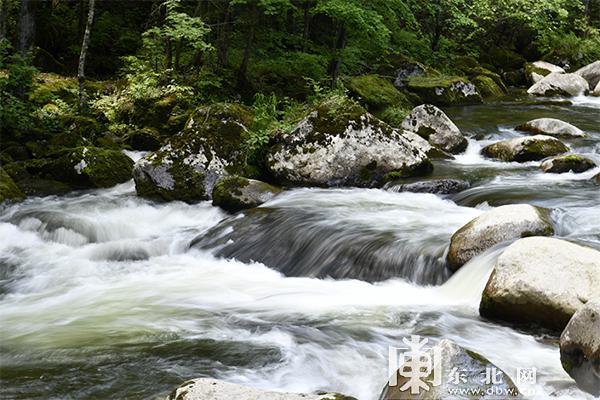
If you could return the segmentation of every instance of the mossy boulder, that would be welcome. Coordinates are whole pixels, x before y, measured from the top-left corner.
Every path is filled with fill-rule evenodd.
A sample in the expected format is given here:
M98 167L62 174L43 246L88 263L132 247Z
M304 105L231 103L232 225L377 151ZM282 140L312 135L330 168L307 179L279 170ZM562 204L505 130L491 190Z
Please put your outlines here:
M529 88L527 92L532 95L543 96L575 96L586 93L589 89L589 83L581 76L574 73L567 74L561 73L551 73L540 80Z
M40 105L44 105L52 102L58 99L68 104L73 105L77 104L78 100L78 83L76 78L72 77L66 77L51 73L43 73L36 76L32 93L30 95L29 99L34 103Z
M406 85L409 79L416 77L425 75L428 73L432 73L433 71L424 65L411 58L401 54L393 54L385 57L385 58L381 63L377 70L382 75L391 77L394 85L398 88L404 88Z
M444 151L453 154L459 153L463 151L467 148L468 142L457 127L444 112L435 106L430 104L424 104L414 108L401 124L401 128L405 130L414 132L428 141L431 145Z
M268 153L266 162L269 172L278 183L286 185L343 186L376 187L382 184L387 173L394 173L407 176L427 173L433 168L427 154L432 148L424 139L411 132L395 129L370 114L356 102L344 96L334 96L321 103L290 132L282 133Z
M158 150L161 146L161 139L160 134L158 130L154 128L147 127L129 132L123 139L123 142L127 145L134 150L143 151L154 151Z
M481 103L482 99L480 94L474 84L470 82L467 78L454 76L421 76L409 79L407 89L419 95L424 102L439 105L450 105L473 104Z
M472 79L473 83L482 97L487 98L501 97L506 93L492 78L483 75L479 75Z
M2 167L0 167L0 203L9 200L20 199L26 196Z
M551 158L546 160L541 163L540 168L547 173L564 173L569 172L580 173L595 168L596 164L592 160L577 154L572 154L568 155L564 155Z
M272 198L276 195L281 192L280 188L258 180L250 179L238 176L228 176L219 180L213 188L212 197L212 201L213 205L218 206L229 212L236 212L242 210L256 207Z
M548 157L568 152L569 148L559 140L549 136L539 135L515 138L498 142L487 146L482 149L482 154L487 157L509 162L515 161L517 162L538 161Z
M237 173L243 165L240 148L243 141L253 120L252 114L245 106L235 103L219 103L198 108L192 114L183 130L167 140L166 144L156 151L139 160L134 167L134 177L138 196L169 201L178 200L194 202L210 198L216 181L225 175Z
M535 83L551 73L564 73L566 72L563 68L547 62L545 61L537 61L533 62L524 64L525 73L529 79L530 82Z
M352 96L360 102L365 104L370 111L381 110L387 107L396 105L409 106L410 103L403 93L398 90L389 80L377 75L364 75L347 79L346 84Z
M530 132L534 134L540 134L557 137L576 138L583 138L587 136L582 130L573 125L561 120L552 118L538 118L527 122L516 127L515 129L526 132Z
M493 66L497 69L503 71L508 71L521 69L526 62L524 57L512 50L496 46L492 46L492 47L483 52L481 57L482 61Z

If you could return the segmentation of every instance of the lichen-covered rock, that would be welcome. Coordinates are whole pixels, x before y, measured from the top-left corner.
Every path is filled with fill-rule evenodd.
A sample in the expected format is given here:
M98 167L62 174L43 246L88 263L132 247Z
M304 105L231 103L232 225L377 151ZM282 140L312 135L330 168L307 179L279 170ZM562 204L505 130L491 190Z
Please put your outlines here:
M269 151L266 158L267 167L271 175L281 184L322 186L326 187L343 186L373 187L381 185L385 180L385 174L394 173L403 176L411 176L431 172L432 166L427 154L432 148L427 142L416 134L395 129L374 117L353 101L343 96L335 96L323 102L289 133L284 133L277 138L277 142Z
M499 243L528 236L548 236L554 234L554 229L550 220L548 210L538 207L524 204L501 206L488 211L466 224L453 234L447 256L447 262L450 269L456 270L474 257Z
M600 82L600 60L599 60L581 68L574 73L579 75L585 79L589 84L589 88L595 88Z
M578 154L571 154L569 155L564 155L551 158L542 162L540 168L547 173L564 173L569 172L580 173L596 167L596 165L593 161Z
M370 110L381 110L387 107L397 105L409 106L410 104L405 95L401 92L389 81L378 75L364 75L351 78L347 80L347 86L351 94L355 97L362 103L366 104Z
M154 151L160 149L161 143L160 134L157 129L153 128L141 128L143 129L136 130L129 133L127 135L124 139L124 143L130 146L132 149L142 151Z
M401 88L405 87L409 79L419 76L425 75L427 70L426 66L410 58L400 54L395 54L387 56L384 61L383 59L382 65L378 71L384 75L393 77L394 86Z
M237 176L228 176L219 180L213 188L212 199L213 205L218 206L227 211L233 212L256 207L272 198L276 195L281 192L281 189L261 181Z
M19 199L25 197L24 193L20 189L2 167L0 167L0 204L6 200Z
M468 142L458 128L442 110L430 104L424 104L414 108L401 124L401 128L405 130L414 132L428 141L432 145L446 152L455 154L463 151L467 148Z
M175 389L171 393L165 400L270 400L356 400L355 398L335 393L305 394L295 393L273 392L230 383L210 378L199 378L185 382Z
M474 84L465 78L449 76L421 76L412 78L408 82L408 89L420 96L424 102L439 105L477 104L482 102L481 96Z
M577 310L564 330L560 338L560 356L562 365L565 370L577 383L579 387L595 396L600 396L600 294L598 299L589 302Z
M183 130L167 140L166 144L156 151L139 160L134 166L134 177L138 196L169 201L174 200L193 202L210 198L214 185L219 178L235 172L241 163L240 156L240 146L253 119L247 108L239 104L219 103L197 109L191 116Z
M432 180L427 180L409 183L404 183L397 181L392 181L385 184L384 189L389 191L396 192L432 193L435 194L453 194L468 189L470 186L469 182L458 179L430 179Z
M483 98L489 98L500 97L505 94L504 90L490 77L482 75L479 75L471 79L473 83Z
M525 64L525 72L531 82L535 83L551 73L564 73L566 72L563 68L550 63L545 61L536 61L534 62Z
M487 146L482 149L482 154L487 157L509 162L515 161L517 162L538 161L544 158L568 152L569 148L559 140L553 137L542 135L534 135L536 136L523 137L510 139L498 142Z
M516 127L517 130L557 137L563 137L580 138L588 136L583 131L575 126L561 120L553 118L539 118L527 122Z
M558 73L551 73L530 87L527 92L532 95L547 96L576 96L584 93L589 90L589 84L583 77L578 74L572 73L568 74Z
M600 251L555 238L530 237L519 240L508 247L498 258L491 276L484 290L480 305L480 314L485 317L516 323L535 324L551 329L562 330L576 311L589 301L599 296L600 282Z
M417 387L416 393L412 393L410 377L402 375L401 371L415 371L408 365L401 365L395 377L390 378L382 391L379 400L395 400L402 399L406 400L429 399L452 399L463 398L452 395L457 389L465 387L474 392L482 393L482 396L464 398L475 398L479 399L496 398L506 398L517 399L521 398L519 391L509 376L484 357L477 353L461 347L452 341L445 339L429 348L425 345L424 352L432 362L432 368L424 371L427 375L421 380L426 387ZM489 375L490 371L496 371L494 382L483 379ZM414 337L412 341L421 341L421 337ZM458 379L454 378L457 371L459 373Z

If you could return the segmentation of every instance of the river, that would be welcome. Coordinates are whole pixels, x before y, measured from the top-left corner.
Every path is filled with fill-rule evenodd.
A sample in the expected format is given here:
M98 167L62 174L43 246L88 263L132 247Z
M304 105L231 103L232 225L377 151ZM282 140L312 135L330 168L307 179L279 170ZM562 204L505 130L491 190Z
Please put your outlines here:
M483 159L478 152L487 143L521 135L511 127L537 117L556 117L572 123L589 133L589 138L567 141L575 151L600 163L600 98L578 97L571 104L536 102L526 99L447 109L449 115L469 138L469 149L454 160L437 162L433 176L467 178L473 187L450 197L370 189L300 189L288 191L257 209L231 217L208 202L192 205L176 202L159 204L136 197L133 181L109 189L32 199L0 209L0 375L3 398L90 399L157 399L188 378L207 376L266 389L305 392L320 390L341 392L365 400L376 400L386 381L388 346L400 346L402 338L415 333L435 341L445 337L485 356L514 378L516 367L537 367L536 398L586 398L560 366L557 335L549 332L526 330L483 320L478 313L479 298L496 259L506 244L498 246L471 261L451 277L442 263L452 233L485 210L499 205L524 202L551 208L558 237L600 249L600 189L589 180L600 168L580 174L543 174L534 163L502 163Z

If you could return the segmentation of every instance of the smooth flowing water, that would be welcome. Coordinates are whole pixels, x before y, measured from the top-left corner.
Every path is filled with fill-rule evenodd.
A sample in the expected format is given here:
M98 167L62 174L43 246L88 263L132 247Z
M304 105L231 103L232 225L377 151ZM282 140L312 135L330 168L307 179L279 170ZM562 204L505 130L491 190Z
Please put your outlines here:
M184 380L205 375L257 387L297 392L337 391L366 400L376 399L387 379L388 346L400 346L402 338L415 333L434 340L447 338L484 355L514 378L516 367L537 367L537 394L532 398L586 398L561 368L556 335L539 331L525 331L481 319L477 313L481 293L503 244L476 258L451 277L442 263L452 233L484 210L502 204L525 202L549 207L560 237L600 249L600 189L589 180L600 168L581 174L542 174L535 164L498 163L483 159L478 152L485 143L519 135L512 127L529 119L547 116L558 117L587 131L591 137L568 142L574 150L600 162L600 99L576 98L573 105L517 101L451 109L447 112L470 139L468 151L452 161L437 162L435 176L468 178L473 188L449 197L359 189L300 189L286 192L258 209L230 216L207 203L192 205L176 202L159 205L136 197L132 181L114 188L59 197L35 198L0 210L0 371L2 398L159 398Z

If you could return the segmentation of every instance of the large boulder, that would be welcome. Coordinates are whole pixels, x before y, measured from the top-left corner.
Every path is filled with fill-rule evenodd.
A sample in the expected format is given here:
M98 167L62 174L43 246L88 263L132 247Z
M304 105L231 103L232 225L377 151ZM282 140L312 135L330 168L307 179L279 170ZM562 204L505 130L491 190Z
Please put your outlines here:
M554 231L549 215L549 211L542 208L525 204L501 206L488 211L466 224L453 234L447 256L447 262L450 269L456 270L474 257L499 243L528 236L545 236L552 235Z
M580 388L596 396L600 396L600 299L589 302L576 311L561 335L560 340L560 356L562 365L565 370L577 383Z
M543 161L539 167L546 173L562 173L571 172L580 173L596 167L596 165L593 161L578 154L557 156Z
M404 177L427 173L432 170L432 164L426 154L432 149L426 141L414 133L395 129L374 117L353 101L343 96L335 96L323 102L290 132L281 134L277 139L277 143L268 152L266 162L269 172L279 183L293 185L374 187L379 186L386 180L387 176Z
M272 392L222 381L210 378L197 378L183 383L178 388L174 389L171 393L165 400L260 400L356 400L355 398L336 393L303 394L299 393Z
M23 198L25 196L24 194L2 167L0 167L0 204L6 200L10 200Z
M281 192L281 189L261 181L237 176L226 176L218 181L213 189L212 198L213 205L218 206L229 212L236 212L242 210L256 207L272 198L276 195Z
M564 73L566 72L563 68L550 63L545 61L536 61L534 62L525 64L525 72L527 76L531 82L536 83L544 77L552 73Z
M144 157L135 164L134 177L138 196L168 201L175 200L194 202L210 198L214 185L218 179L237 170L241 164L240 148L252 119L251 113L244 105L228 103L219 103L197 109L192 114L183 130L169 139L159 150Z
M437 75L433 76L422 76L411 78L408 82L407 89L419 95L424 102L439 105L450 105L473 104L482 103L482 98L475 85L466 78L453 76L444 76Z
M599 296L600 278L600 251L555 238L530 237L519 240L508 247L497 260L493 271L484 290L480 305L480 314L485 317L516 323L535 324L551 329L562 330L576 311L589 301Z
M398 90L389 80L377 75L364 75L350 78L346 81L346 85L352 95L358 99L362 103L366 104L370 110L380 110L390 106L401 104L403 105L410 104L403 93Z
M381 63L381 65L378 71L386 76L390 76L393 78L394 86L401 88L405 87L409 79L416 77L425 75L427 71L427 67L424 65L410 58L400 54L394 54L392 55L388 55Z
M559 140L550 136L540 135L524 137L510 139L498 142L487 146L482 149L482 154L487 157L509 162L517 162L538 161L545 158L563 153L568 152L569 148Z
M586 134L580 129L575 126L561 120L553 118L539 118L527 122L516 127L517 130L546 135L557 137L578 138L586 137Z
M492 78L488 76L481 75L477 75L471 79L477 90L483 98L489 98L500 97L505 94L505 90Z
M527 92L532 95L547 96L576 96L584 93L590 89L589 84L581 75L573 73L568 74L558 73L551 73L530 87Z
M461 347L452 341L445 339L430 348L424 347L422 354L418 362L422 364L418 367L423 374L422 379L411 380L411 376L415 376L414 371L414 360L410 359L398 369L382 390L379 400L394 400L403 399L407 400L420 399L449 399L464 398L453 395L457 390L467 388L474 393L481 393L476 399L501 398L521 398L519 391L509 376L484 357L477 353ZM424 340L415 335L410 341L406 340L405 346L417 345Z
M406 183L395 181L388 182L384 187L385 190L396 192L430 193L437 194L451 194L460 192L469 188L470 187L470 183L466 181L458 179L432 179L428 180Z
M585 79L589 84L589 88L595 88L600 82L600 60L599 60L586 66L581 68L574 73L579 75Z
M468 141L462 134L459 129L442 110L433 105L427 104L415 107L401 124L401 128L405 130L414 132L428 141L432 145L446 152L455 154L464 151L468 145Z

